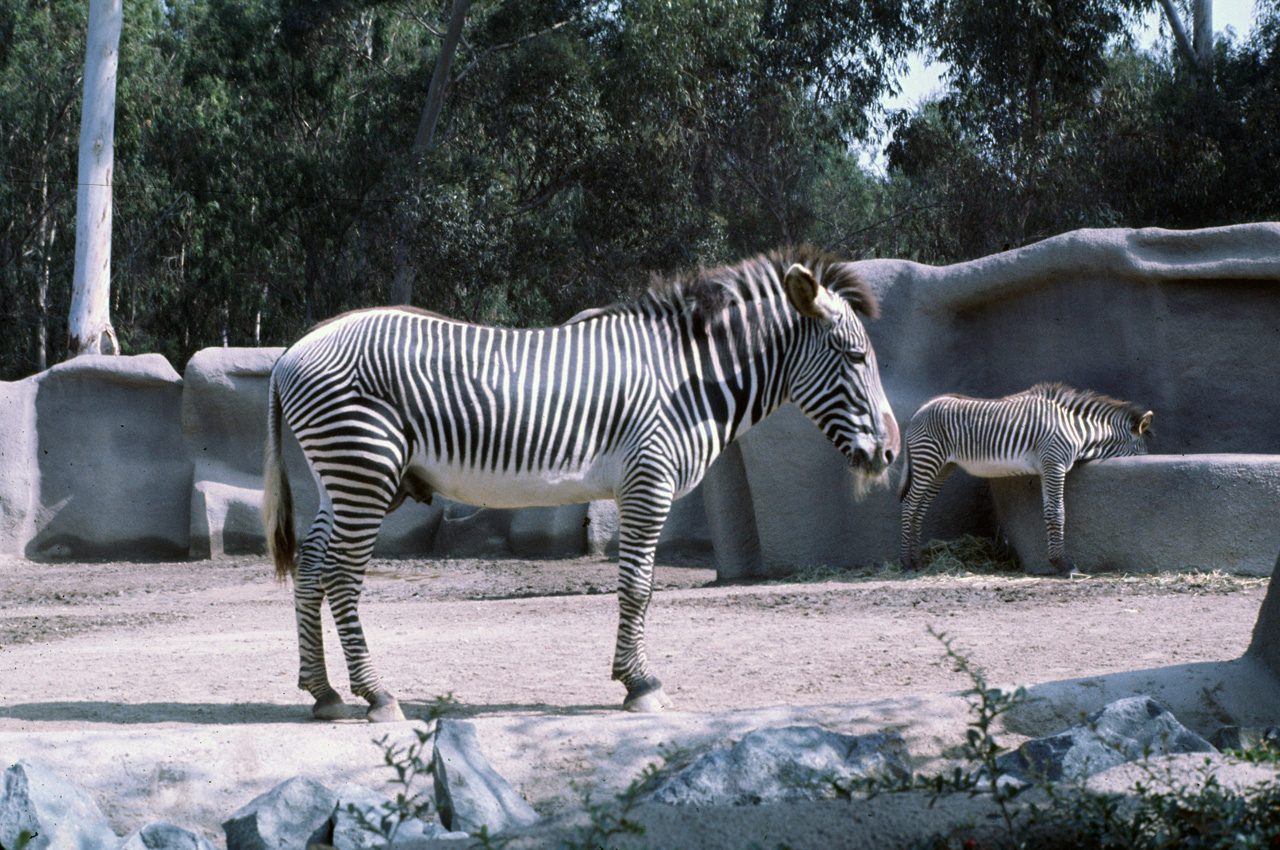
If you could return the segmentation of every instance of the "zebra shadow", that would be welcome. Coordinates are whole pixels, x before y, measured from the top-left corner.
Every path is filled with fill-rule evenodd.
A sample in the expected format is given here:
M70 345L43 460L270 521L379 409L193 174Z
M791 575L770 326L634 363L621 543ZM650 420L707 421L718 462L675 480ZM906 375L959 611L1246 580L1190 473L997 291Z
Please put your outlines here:
M37 722L83 722L128 725L142 725L156 723L178 723L202 725L228 725L294 723L309 717L309 706L300 704L250 703L193 703L165 702L132 704L106 701L50 701L12 704L0 706L0 718Z
M131 704L101 701L49 701L22 703L0 706L0 718L31 722L80 722L129 725L172 723L203 725L242 725L311 722L309 702L293 704L263 703L184 703L172 702ZM449 704L446 714L451 718L466 719L491 715L574 716L621 712L620 704L578 705L554 705L542 703L514 703L470 704L453 702ZM436 700L402 700L401 705L408 720L427 720L439 705ZM349 718L337 722L364 722L364 705L351 705Z

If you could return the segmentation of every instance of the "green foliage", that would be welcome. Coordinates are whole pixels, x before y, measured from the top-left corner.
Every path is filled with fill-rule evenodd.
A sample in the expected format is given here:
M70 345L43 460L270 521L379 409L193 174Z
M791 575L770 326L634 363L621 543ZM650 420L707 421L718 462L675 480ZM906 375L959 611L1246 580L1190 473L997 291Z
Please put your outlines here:
M833 0L473 0L431 151L412 149L450 5L436 0L185 0L179 4L126 0L118 75L111 314L125 352L160 351L179 368L202 346L286 344L312 323L349 309L387 303L396 277L407 270L414 304L474 321L520 325L553 323L644 286L650 275L727 262L787 242L811 241L854 257L897 257L936 263L968 259L1081 226L1201 226L1280 218L1280 23L1275 0L1260 3L1259 25L1248 43L1219 42L1209 101L1174 56L1136 53L1125 41L1138 4L1133 0L965 0L837 2ZM78 133L86 8L66 0L0 3L0 380L21 377L61 359L73 266ZM936 103L889 117L888 176L864 169L856 154L885 128L879 106L910 50L922 48L950 64L949 86Z

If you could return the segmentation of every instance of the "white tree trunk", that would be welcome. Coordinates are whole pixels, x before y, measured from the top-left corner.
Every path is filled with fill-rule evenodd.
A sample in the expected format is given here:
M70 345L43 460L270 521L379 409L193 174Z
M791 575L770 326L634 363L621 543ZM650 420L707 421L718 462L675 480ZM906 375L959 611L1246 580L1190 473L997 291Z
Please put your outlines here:
M118 353L119 349L110 320L110 272L112 217L113 141L118 49L123 17L122 0L90 0L87 45L84 78L84 96L79 150L75 269L68 329L68 357L94 353Z

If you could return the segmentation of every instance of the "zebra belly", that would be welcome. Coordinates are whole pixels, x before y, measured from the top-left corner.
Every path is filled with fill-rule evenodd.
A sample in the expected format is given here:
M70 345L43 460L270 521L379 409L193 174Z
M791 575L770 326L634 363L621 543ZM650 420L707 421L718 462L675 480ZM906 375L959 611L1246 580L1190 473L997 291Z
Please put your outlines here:
M510 473L496 472L441 464L421 463L412 465L413 474L426 482L432 491L454 501L484 507L510 508L565 505L615 497L618 465L606 457L582 469Z
M1011 458L1000 459L980 458L956 458L955 463L968 473L977 477L988 478L997 478L1027 475L1041 475L1041 470L1038 460L1034 454L1026 454Z

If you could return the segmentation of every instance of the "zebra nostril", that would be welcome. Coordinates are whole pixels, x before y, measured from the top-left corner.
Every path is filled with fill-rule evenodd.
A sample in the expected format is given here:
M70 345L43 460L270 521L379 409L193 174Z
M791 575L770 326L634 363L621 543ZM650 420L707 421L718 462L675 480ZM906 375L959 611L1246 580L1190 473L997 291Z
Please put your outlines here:
M884 455L886 466L891 465L894 461L895 457L895 453L891 449L887 449L884 451Z

